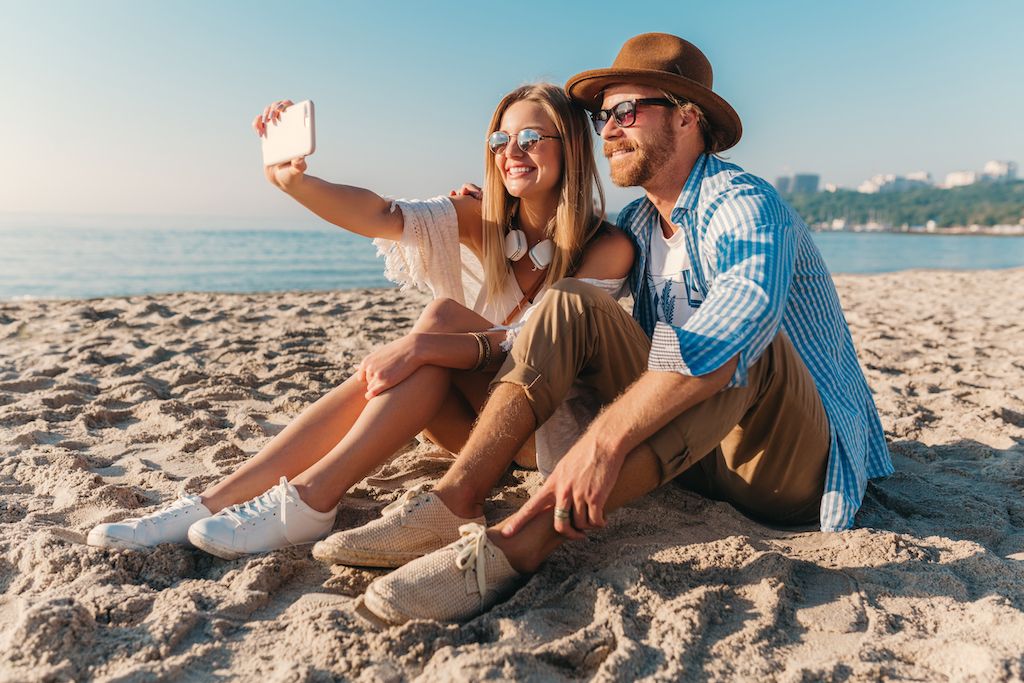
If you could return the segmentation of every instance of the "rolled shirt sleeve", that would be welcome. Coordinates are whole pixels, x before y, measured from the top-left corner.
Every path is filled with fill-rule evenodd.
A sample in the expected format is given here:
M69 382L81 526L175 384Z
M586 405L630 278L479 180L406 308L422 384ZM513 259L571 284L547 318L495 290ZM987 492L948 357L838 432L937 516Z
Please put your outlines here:
M710 257L709 265L717 273L701 306L680 328L658 321L654 328L648 368L657 371L673 371L692 376L701 376L713 372L738 355L739 363L727 387L746 386L748 369L761 355L780 329L793 273L796 245L791 212L777 197L755 186L738 186L720 194L702 241L700 252Z

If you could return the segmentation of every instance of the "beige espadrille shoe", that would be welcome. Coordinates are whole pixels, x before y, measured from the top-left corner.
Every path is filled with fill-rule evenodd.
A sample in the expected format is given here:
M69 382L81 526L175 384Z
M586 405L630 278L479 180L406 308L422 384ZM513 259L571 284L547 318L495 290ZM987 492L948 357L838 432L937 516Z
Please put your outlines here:
M367 588L361 606L382 622L390 624L399 624L415 619L446 621L462 621L478 615L512 593L523 577L512 568L503 552L488 540L485 526L473 523L461 526L459 540L443 548L409 563L392 573L374 580Z
M399 567L408 562L441 548L459 538L459 528L468 523L486 523L483 517L468 519L455 516L436 495L423 490L423 484L405 492L403 496L384 508L381 517L361 527L338 532L319 542L313 548L313 556L320 561L337 564L372 567Z

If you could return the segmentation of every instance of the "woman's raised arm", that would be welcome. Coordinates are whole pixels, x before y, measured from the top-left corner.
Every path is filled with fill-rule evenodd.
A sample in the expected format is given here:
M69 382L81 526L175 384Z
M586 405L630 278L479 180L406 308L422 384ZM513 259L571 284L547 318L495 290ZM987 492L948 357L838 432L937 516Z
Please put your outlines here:
M307 166L305 158L298 158L284 163L265 167L264 171L269 182L289 195L308 209L325 220L352 232L371 238L383 238L397 241L401 238L403 227L403 217L400 211L392 211L391 203L372 191L352 186L334 184L306 174ZM282 112L294 103L284 99L269 106L255 118L252 125L256 133L262 137L269 122L279 119Z

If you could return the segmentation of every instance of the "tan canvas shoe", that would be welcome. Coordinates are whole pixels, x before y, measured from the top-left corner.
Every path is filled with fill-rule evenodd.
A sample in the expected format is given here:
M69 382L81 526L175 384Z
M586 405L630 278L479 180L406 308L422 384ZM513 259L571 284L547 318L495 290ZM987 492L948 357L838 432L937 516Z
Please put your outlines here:
M511 567L503 552L488 540L485 526L478 524L465 524L460 529L461 538L446 547L411 562L392 573L376 579L368 586L363 598L363 607L383 623L400 624L413 619L424 619L442 621L462 621L478 615L512 593L523 577Z
M452 513L436 495L423 490L423 484L405 492L403 496L384 508L381 517L361 527L338 532L313 546L313 558L330 563L371 567L399 567L408 562L441 548L459 538L459 528L468 523L486 523L483 517L472 519L461 518Z

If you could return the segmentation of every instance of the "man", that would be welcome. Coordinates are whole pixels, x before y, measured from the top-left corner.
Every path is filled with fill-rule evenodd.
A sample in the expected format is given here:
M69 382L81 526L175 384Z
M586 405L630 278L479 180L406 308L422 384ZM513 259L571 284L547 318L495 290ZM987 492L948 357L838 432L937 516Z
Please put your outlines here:
M473 616L507 594L564 542L605 524L605 514L673 479L706 495L728 501L751 516L778 524L804 524L816 518L825 532L851 527L868 479L893 472L882 430L830 277L805 225L765 182L712 155L736 145L743 129L733 108L713 91L711 66L699 49L674 35L644 34L626 42L611 68L580 73L566 84L569 95L592 111L616 184L642 186L647 194L620 213L619 223L636 241L639 256L631 275L635 321L601 292L578 281L562 281L545 296L515 342L477 426L458 459L429 499L419 496L416 504L443 516L447 524L480 514L483 500L528 436L550 416L577 377L609 404L559 462L545 483L520 511L497 527L463 525L461 539L372 582L363 599L364 613L392 624L416 618L459 620Z

